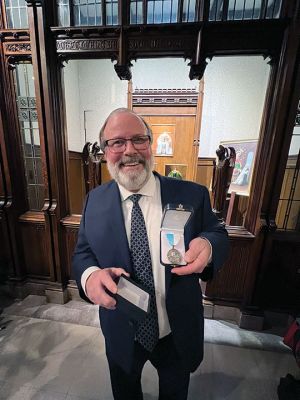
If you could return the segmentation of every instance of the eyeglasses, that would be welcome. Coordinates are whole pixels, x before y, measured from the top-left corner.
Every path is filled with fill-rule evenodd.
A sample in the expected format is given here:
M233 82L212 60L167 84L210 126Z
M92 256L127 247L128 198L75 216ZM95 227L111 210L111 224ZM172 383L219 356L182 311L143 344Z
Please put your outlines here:
M126 148L127 142L130 141L136 150L145 150L149 148L149 146L151 138L147 135L142 135L144 136L136 136L132 138L128 139L121 138L111 139L107 140L103 142L103 148L108 147L111 152L114 153L122 153Z

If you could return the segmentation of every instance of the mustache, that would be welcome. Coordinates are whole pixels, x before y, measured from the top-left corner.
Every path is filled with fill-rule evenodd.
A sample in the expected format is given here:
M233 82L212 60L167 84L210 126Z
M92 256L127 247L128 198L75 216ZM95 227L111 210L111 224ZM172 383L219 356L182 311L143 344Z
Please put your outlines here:
M144 165L145 165L145 159L142 157L138 155L134 155L136 156L123 156L118 162L117 164L120 168L120 166L124 166L128 164L135 163L140 163Z

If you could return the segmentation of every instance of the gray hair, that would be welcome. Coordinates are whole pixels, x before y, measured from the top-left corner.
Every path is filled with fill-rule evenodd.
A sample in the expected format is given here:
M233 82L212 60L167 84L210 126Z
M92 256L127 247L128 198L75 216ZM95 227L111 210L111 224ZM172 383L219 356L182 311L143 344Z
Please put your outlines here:
M139 115L132 110L124 107L125 108L118 108L114 110L109 114L100 130L99 137L99 141L101 150L104 152L105 147L104 132L105 129L108 122L110 118L116 114L121 113L128 113L136 116L142 122L146 129L146 133L150 138L150 142L151 144L153 140L153 136L152 131L150 127L146 121Z

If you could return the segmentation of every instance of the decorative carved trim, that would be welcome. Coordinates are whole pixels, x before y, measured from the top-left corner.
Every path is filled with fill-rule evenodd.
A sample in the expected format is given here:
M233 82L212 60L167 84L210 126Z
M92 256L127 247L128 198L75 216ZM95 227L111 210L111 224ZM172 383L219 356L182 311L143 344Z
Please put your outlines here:
M132 76L130 68L132 65L130 62L125 65L120 65L116 64L115 63L114 68L120 80L131 80Z
M0 32L0 39L4 41L11 41L9 42L25 40L29 41L30 37L29 31L24 30L6 30Z
M65 64L68 64L69 59L68 59L66 54L59 54L58 57L58 63L61 68L63 68L67 65Z
M135 52L133 51L142 52L140 51L150 52L154 50L159 51L166 50L170 50L177 51L185 53L189 50L194 50L195 44L191 37L173 36L167 37L155 36L149 38L133 37L128 39L128 48L129 52Z
M179 106L188 106L192 105L197 106L198 96L198 92L194 89L136 89L132 94L132 103L134 106L149 105L155 105L168 106L172 105Z
M190 68L189 77L191 80L198 79L196 80L201 80L204 74L207 64L208 64L206 60L204 58L199 64L194 64L190 63ZM212 58L211 56L210 60Z
M31 54L31 46L30 42L20 42L16 43L4 43L4 53L7 54L14 54L18 53L25 54Z
M99 52L118 51L118 38L96 39L71 39L57 40L56 45L57 53L85 52Z
M114 34L119 35L120 31L120 27L116 26L95 26L90 27L86 26L80 27L69 27L65 28L61 27L50 27L51 31L56 39L66 39L74 37L77 39L84 39L88 37L92 39L103 38L104 34Z
M31 55L27 54L18 54L14 55L9 55L6 59L6 61L8 65L8 69L12 70L15 69L16 65L17 62L22 61L31 61Z

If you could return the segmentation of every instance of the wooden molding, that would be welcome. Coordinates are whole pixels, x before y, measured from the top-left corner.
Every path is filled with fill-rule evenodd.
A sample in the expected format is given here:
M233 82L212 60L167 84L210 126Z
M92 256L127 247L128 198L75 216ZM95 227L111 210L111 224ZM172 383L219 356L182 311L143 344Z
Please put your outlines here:
M44 226L45 222L45 217L43 212L27 211L27 212L23 214L19 217L19 221L22 222L26 223L43 224Z
M15 56L19 54L31 54L31 46L30 42L6 42L3 44L4 52L7 55L13 55Z
M198 102L198 92L194 89L136 89L132 94L132 102L133 106L145 106L149 105L162 106L191 106L197 106Z
M65 39L56 41L56 49L58 54L66 53L79 52L93 52L93 53L114 51L113 52L118 50L118 38L101 38L89 39Z
M3 42L8 41L12 42L13 41L27 41L30 39L30 35L28 30L10 29L6 29L4 30L0 30L0 38Z
M71 228L78 228L79 230L79 227L81 219L82 216L78 214L74 214L69 216L68 216L62 219L61 218L61 223L64 227Z

